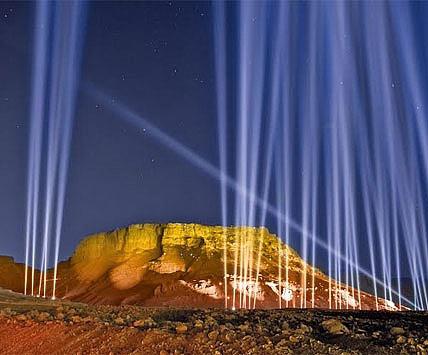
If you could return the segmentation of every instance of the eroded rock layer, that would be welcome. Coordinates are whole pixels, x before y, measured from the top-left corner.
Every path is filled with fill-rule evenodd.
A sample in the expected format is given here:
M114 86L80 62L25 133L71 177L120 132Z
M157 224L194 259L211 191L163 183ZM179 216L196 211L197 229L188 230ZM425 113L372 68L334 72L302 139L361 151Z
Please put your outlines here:
M305 263L293 249L283 243L265 228L241 227L225 227L175 223L171 224L138 224L108 232L91 235L80 242L70 259L58 265L57 296L94 304L137 304L150 306L203 307L224 307L226 296L228 306L266 308L287 307L323 307L375 309L377 303L380 308L394 309L394 305L370 295L336 283L320 271ZM15 283L0 279L0 285L22 293L24 269L22 265L15 267L16 279ZM17 264L0 260L0 268ZM48 296L53 288L50 280L47 290Z

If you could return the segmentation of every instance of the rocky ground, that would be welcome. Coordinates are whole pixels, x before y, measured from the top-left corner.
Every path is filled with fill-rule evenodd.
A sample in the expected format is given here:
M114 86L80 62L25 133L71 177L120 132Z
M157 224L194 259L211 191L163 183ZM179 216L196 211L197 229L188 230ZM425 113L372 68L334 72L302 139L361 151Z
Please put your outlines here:
M51 301L23 296L7 291L0 291L0 354L215 354L407 354L413 353L428 354L428 312L377 312L302 310L259 310L245 311L162 309L153 309L134 306L89 306L84 304L58 301Z

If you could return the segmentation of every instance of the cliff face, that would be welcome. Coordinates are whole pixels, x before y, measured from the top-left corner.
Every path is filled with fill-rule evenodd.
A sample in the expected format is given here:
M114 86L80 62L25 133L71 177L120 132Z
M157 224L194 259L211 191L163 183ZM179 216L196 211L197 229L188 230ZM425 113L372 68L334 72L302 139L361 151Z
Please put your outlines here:
M262 261L260 267L262 271L267 270L271 267L277 271L277 261L272 259L278 258L278 247L282 256L288 255L289 265L294 270L302 268L302 262L296 252L282 243L278 245L278 239L264 228L204 226L196 224L139 224L105 233L100 233L89 236L80 243L71 258L71 264L79 279L83 282L91 282L108 272L112 282L121 284L121 274L126 271L129 284L125 289L141 280L146 272L151 271L163 274L169 274L177 272L199 272L210 273L214 276L223 278L224 262L224 249L226 245L228 265L233 266L236 248L240 246L239 241L245 238L248 245L252 245L253 249L251 255L255 262L260 254ZM205 264L210 261L210 265Z
M4 256L0 256L0 286L6 289L22 291L24 279L25 269L25 265L16 263L12 257Z
M82 240L69 260L58 265L57 296L90 303L121 304L131 303L152 306L223 307L227 296L228 305L243 306L255 305L263 309L281 306L295 307L329 307L329 301L341 308L375 308L375 300L373 296L354 290L344 285L337 285L321 272L305 263L294 250L284 244L265 228L207 226L196 224L138 224L108 232L91 235ZM382 300L377 300L384 308L393 307Z

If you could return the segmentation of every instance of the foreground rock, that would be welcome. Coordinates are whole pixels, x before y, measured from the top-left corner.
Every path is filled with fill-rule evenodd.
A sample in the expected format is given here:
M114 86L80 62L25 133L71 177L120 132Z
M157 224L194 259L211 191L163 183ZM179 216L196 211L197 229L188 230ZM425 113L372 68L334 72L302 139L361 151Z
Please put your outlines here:
M149 309L136 306L91 306L72 302L54 301L25 297L0 291L0 348L2 354L177 354L388 354L407 354L414 353L425 354L428 348L428 313L412 312L327 311L311 310L242 310L236 311L220 310Z
M250 294L257 308L278 308L280 303L288 307L312 307L312 299L316 307L327 308L330 300L340 309L373 309L377 306L375 297L342 284L331 282L329 295L329 278L319 270L305 263L294 250L280 241L276 235L270 233L266 228L205 226L197 224L138 224L105 233L100 233L89 236L80 242L70 259L58 265L57 297L93 304L135 304L154 307L165 306L191 308L223 308L226 291L230 296L235 289L239 299L246 300ZM15 264L11 258L0 258L0 284L19 292L23 292L24 278L24 265ZM238 277L236 283L233 276L235 253L241 240L246 240L246 246L253 251L253 255L247 255L245 260L260 261L260 269L255 263L249 266L248 275L254 275L251 281L242 280ZM285 272L279 279L278 261L283 265L288 265L288 283L284 279ZM378 298L379 309L395 309L395 305ZM230 276L224 279L224 258L226 254L226 266ZM52 295L52 281L47 284L47 295ZM258 283L253 279L259 270ZM48 280L53 280L53 275L48 275ZM39 280L37 270L34 275Z

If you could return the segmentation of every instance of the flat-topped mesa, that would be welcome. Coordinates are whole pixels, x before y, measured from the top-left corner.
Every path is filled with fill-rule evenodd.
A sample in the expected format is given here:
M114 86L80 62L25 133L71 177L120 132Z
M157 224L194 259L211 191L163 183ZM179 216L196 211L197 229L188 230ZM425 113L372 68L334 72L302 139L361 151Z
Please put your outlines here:
M71 258L71 263L82 281L88 281L96 279L115 265L123 263L139 264L152 263L150 269L163 273L179 271L186 272L199 258L210 259L216 259L219 263L223 263L224 248L225 244L230 265L236 249L241 247L242 243L252 246L253 260L257 260L258 252L261 251L261 268L265 269L270 263L277 269L277 260L279 252L288 258L289 267L300 268L302 261L295 251L279 241L278 236L271 234L265 227L227 227L190 224L172 223L168 224L138 224L108 232L91 235L80 242ZM223 265L216 272L223 274ZM267 263L267 258L272 261Z
M327 307L376 309L375 297L329 279L325 274L304 262L297 253L264 227L214 226L191 224L170 223L166 224L137 224L107 232L90 235L80 242L70 259L58 265L56 296L94 304L137 304L149 306L200 307L225 307L225 296L230 306L233 298L242 302L244 307L275 308L281 305L288 307ZM23 285L24 268L22 264L18 269L20 276L19 285ZM378 299L381 308L392 308L395 306ZM3 263L8 270L13 262L8 261ZM53 271L49 270L48 280L53 280ZM48 295L52 289L52 283L47 283ZM14 285L13 289L20 292L19 286Z
M136 224L109 232L90 235L79 244L71 258L68 278L78 281L75 288L66 292L65 296L94 303L134 303L157 306L162 305L207 307L224 305L225 290L230 295L234 293L246 295L251 294L257 298L257 305L264 308L277 307L279 298L283 298L287 305L293 307L329 307L329 285L331 294L330 301L342 308L350 307L375 308L375 298L346 286L336 283L320 271L304 262L297 253L264 227L248 227L232 226L228 227L193 224L171 223L167 224Z
M79 243L72 257L72 261L77 262L107 256L119 256L126 257L126 255L147 251L158 250L164 246L180 246L188 248L203 246L208 253L216 253L224 249L224 236L227 240L226 248L234 251L237 237L246 237L255 243L262 243L262 252L267 254L278 253L279 244L284 253L289 253L298 258L298 254L294 250L282 243L278 244L278 237L270 233L266 227L240 227L232 226L228 227L193 224L171 223L167 224L137 224L107 232L98 233L88 236Z

